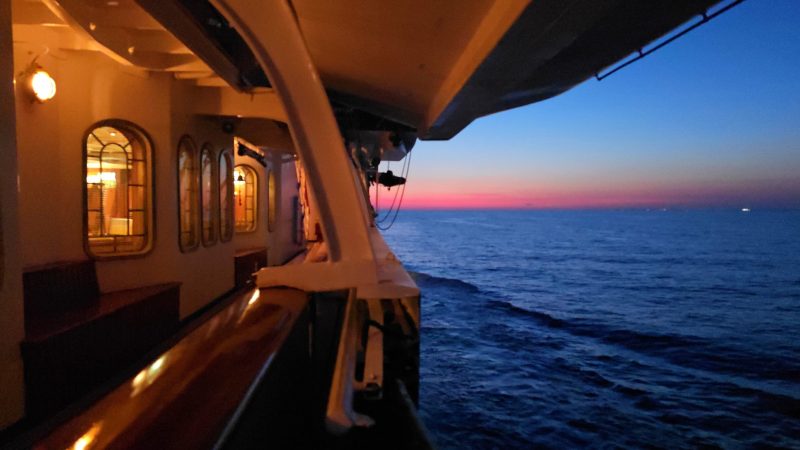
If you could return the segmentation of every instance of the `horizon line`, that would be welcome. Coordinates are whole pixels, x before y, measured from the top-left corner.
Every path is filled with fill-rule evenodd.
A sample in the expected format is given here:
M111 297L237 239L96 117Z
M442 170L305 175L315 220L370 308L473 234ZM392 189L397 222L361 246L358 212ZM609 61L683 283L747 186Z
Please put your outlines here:
M672 205L670 206L654 206L650 207L642 206L499 206L495 207L491 206L420 206L401 208L401 210L410 211L464 211L487 210L518 211L577 211L596 210L600 211L605 210L625 210L648 211L660 212L688 210L721 210L746 212L742 210L747 208L747 212L771 210L792 211L800 211L800 206L748 206L696 205ZM379 212L382 214L387 210L382 208Z

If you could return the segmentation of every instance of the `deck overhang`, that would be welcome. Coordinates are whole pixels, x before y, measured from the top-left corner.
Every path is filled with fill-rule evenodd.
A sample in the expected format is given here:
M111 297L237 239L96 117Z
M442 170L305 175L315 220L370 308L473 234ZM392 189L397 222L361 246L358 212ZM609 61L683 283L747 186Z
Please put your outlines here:
M566 91L637 51L695 17L701 17L720 0L679 0L667 2L647 0L575 0L432 2L420 0L393 5L355 0L332 2L296 0L292 3L311 55L332 101L417 129L420 139L449 140L478 117L551 98Z
M476 118L550 98L566 91L639 50L692 19L707 13L721 0L678 0L666 2L651 0L496 0L446 1L410 0L402 2L288 0L308 51L343 129L416 132L421 139L449 140ZM271 88L271 82L238 31L211 3L182 0L125 0L110 2L67 0L56 2L52 0L27 1L15 0L16 32L20 37L28 24L48 24L55 48L99 50L135 69L173 72L176 78L202 86L224 87L245 95ZM271 118L283 120L286 112L268 107ZM67 25L78 33L64 35Z

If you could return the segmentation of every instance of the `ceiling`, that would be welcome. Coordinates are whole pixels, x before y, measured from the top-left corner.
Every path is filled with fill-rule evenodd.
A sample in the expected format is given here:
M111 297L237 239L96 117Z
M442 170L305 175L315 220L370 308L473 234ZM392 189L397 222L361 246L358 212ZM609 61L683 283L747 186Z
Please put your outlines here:
M50 50L84 50L101 51L123 64L147 70L174 72L175 77L202 86L227 86L228 84L203 61L132 0L12 0L12 16L15 42L44 42Z
M712 8L719 0L417 0L391 1L357 0L291 0L299 27L338 115L344 111L362 123L387 121L418 133L422 139L449 139L480 116L550 98L571 88ZM206 0L12 0L15 40L47 34L54 47L102 51L122 63L143 69L173 72L176 78L201 86L228 86L247 93L270 85L240 36Z

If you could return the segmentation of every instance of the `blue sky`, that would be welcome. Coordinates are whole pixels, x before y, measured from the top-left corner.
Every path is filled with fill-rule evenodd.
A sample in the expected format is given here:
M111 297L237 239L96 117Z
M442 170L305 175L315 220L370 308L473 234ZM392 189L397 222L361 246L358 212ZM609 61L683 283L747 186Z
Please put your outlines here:
M557 98L479 119L448 142L419 142L415 148L407 194L409 205L455 206L496 204L534 207L629 206L779 206L800 207L800 0L749 0L653 54L600 82L591 79Z

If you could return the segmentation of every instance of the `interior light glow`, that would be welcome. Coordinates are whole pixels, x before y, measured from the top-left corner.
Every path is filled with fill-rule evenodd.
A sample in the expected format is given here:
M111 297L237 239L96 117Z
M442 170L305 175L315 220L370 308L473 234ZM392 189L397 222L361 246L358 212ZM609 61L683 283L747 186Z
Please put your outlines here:
M30 88L34 97L38 102L42 103L51 99L56 95L56 84L54 79L45 71L41 69L36 69L32 74L30 78Z
M101 173L90 174L86 176L86 180L87 184L102 184L107 187L112 187L116 186L117 181L115 172L99 172Z
M245 180L243 175L242 172L238 171L239 170L234 170L233 176L234 180L234 184L239 185L245 184Z

